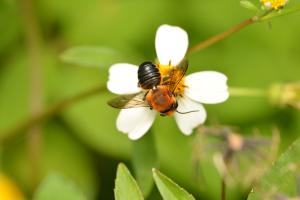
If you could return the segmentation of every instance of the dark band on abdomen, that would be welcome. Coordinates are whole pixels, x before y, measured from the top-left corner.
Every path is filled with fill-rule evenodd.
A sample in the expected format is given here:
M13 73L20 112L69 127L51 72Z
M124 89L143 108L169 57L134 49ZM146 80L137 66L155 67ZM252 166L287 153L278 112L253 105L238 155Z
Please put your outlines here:
M161 76L158 68L157 67L157 66L150 62L144 62L139 66L138 73L139 86L143 88L144 89L152 89L156 86L160 84L161 78Z

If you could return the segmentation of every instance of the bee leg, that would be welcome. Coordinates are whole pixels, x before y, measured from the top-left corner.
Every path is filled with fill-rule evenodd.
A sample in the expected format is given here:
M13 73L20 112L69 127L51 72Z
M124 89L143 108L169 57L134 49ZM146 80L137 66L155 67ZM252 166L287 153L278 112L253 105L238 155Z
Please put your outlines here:
M150 91L147 91L144 96L143 99L144 102L146 99L146 97L149 92Z

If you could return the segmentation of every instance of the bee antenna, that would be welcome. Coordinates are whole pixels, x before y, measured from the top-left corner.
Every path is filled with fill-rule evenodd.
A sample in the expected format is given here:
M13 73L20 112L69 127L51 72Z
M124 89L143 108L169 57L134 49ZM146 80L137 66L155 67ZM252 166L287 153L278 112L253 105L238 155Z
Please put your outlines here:
M195 112L199 112L201 110L196 110L185 112L181 112L177 110L176 111L177 113L182 114L187 114Z

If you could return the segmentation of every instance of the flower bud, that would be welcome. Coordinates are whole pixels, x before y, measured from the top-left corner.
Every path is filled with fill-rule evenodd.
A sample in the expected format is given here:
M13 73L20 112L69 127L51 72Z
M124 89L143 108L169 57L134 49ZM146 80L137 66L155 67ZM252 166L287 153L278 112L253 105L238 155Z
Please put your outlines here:
M284 106L291 106L295 108L300 110L300 82L294 82L296 83L278 84L271 86L269 93L271 102L275 104L275 105Z
M284 7L288 2L288 0L260 0L264 7L268 9L273 9L277 10Z

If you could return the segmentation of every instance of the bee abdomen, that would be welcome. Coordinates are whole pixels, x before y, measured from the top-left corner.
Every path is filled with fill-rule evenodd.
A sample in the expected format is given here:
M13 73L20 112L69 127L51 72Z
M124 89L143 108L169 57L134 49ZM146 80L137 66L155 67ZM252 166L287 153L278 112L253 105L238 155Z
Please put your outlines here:
M144 62L139 66L138 73L139 86L143 88L144 89L152 89L159 84L161 80L161 76L158 68L151 62Z

